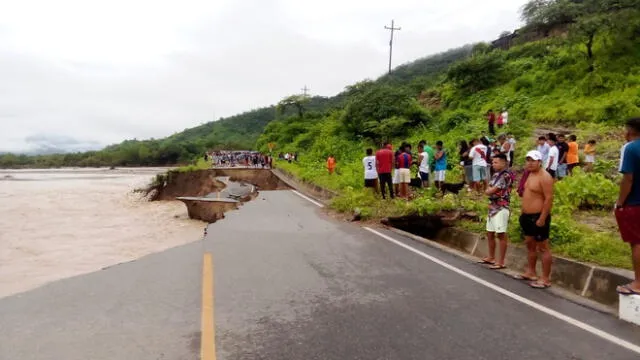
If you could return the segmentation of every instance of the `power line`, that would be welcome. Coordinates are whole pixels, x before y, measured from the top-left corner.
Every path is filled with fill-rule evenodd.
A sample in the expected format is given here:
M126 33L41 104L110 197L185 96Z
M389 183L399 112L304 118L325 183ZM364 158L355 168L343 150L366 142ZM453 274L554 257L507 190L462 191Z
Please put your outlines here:
M390 27L386 26L385 25L385 29L390 30L390 38L389 47L390 45L389 58L388 71L390 74L391 70L392 58L393 40L394 36L394 31L398 30L398 31L402 29L400 27L396 28L394 26L394 20L392 19Z

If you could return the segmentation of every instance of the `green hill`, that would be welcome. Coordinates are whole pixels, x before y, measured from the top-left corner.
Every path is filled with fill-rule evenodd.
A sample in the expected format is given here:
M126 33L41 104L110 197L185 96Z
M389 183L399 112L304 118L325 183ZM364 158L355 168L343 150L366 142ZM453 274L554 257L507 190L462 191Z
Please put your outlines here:
M419 140L427 140L430 145L441 139L448 154L448 182L459 182L463 178L457 150L460 141L479 137L487 132L486 113L489 109L509 111L509 125L502 132L511 131L518 140L515 164L522 164L525 151L534 147L534 135L552 130L577 135L581 146L591 139L598 140L598 154L594 172L586 174L581 171L556 184L552 236L555 251L579 259L607 265L629 267L628 248L619 238L610 209L617 197L617 162L622 141L622 125L629 117L640 116L640 0L533 0L522 11L527 26L497 48L484 44L473 46L470 56L415 82L416 75L407 75L408 81L367 81L348 87L343 107L317 118L292 116L269 123L257 143L263 151L269 142L278 143L280 151L299 152L299 163L278 165L302 179L337 191L341 195L332 202L335 209L348 212L358 208L363 217L375 218L462 208L482 214L487 213L484 198L463 194L441 198L430 191L417 191L414 201L382 201L363 189L362 158L367 147L377 148L383 140L391 140L396 146L404 140L416 146ZM325 167L325 159L334 154L338 165L335 174L329 175ZM514 215L511 226L511 239L516 242L522 238ZM482 223L467 223L470 228L483 232ZM519 199L514 197L513 210L518 211Z

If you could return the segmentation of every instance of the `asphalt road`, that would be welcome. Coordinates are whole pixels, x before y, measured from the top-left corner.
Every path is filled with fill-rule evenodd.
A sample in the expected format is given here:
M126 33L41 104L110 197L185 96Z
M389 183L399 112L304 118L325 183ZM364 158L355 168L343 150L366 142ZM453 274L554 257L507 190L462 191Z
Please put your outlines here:
M450 254L383 231L383 235L392 237L396 243L352 224L337 222L325 216L319 208L289 191L265 192L210 227L206 239L97 272L56 282L25 293L0 299L0 360L61 359L198 359L200 354L202 253L213 253L215 336L218 359L475 359L639 359L640 354L614 342L622 340L640 346L640 328L515 281ZM568 318L559 319L485 285L482 281L562 314ZM584 330L577 321L607 333L608 340Z

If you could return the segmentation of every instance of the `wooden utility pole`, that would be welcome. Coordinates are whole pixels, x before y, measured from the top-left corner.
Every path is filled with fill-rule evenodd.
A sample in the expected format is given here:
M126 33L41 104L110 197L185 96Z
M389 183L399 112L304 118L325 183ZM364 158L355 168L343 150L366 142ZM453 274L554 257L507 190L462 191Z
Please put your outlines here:
M392 58L393 40L394 36L394 31L398 30L398 31L402 29L400 27L396 28L394 26L394 20L391 21L391 27L385 26L385 29L390 30L390 38L389 47L390 45L389 58L388 71L390 74L391 70Z

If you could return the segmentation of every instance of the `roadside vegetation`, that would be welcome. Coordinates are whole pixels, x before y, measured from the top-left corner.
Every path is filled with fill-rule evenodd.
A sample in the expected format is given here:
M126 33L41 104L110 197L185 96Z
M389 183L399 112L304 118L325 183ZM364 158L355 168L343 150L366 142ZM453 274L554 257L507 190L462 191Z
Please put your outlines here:
M447 182L461 182L463 169L458 165L457 143L486 133L486 121L483 115L490 109L509 109L508 130L518 139L515 164L522 164L525 151L534 148L537 135L552 131L577 135L581 146L591 139L597 140L597 161L591 174L576 170L573 176L556 184L551 237L555 252L577 259L607 266L631 268L628 246L620 240L611 211L618 189L617 163L622 142L622 124L628 117L640 115L640 1L532 1L522 12L528 26L521 32L552 33L556 35L518 44L516 36L507 51L480 44L473 47L470 55L435 75L423 78L420 84L394 84L382 81L365 81L347 88L344 106L320 116L308 117L292 116L269 123L258 141L258 147L264 151L268 143L278 143L277 152L297 152L300 160L292 164L277 162L278 166L302 179L336 191L340 194L331 204L336 210L349 213L358 210L364 218L376 219L388 216L433 213L442 210L462 209L480 214L481 222L462 221L460 226L483 233L487 203L484 197L466 194L441 196L432 190L418 190L413 201L393 200L383 201L364 189L361 160L367 147L378 148L383 140L391 140L396 146L404 140L416 146L423 139L432 145L441 139L449 155ZM510 229L511 241L521 242L517 216L512 216ZM330 154L338 160L335 174L329 176L324 162ZM511 206L519 214L519 198L514 194Z

